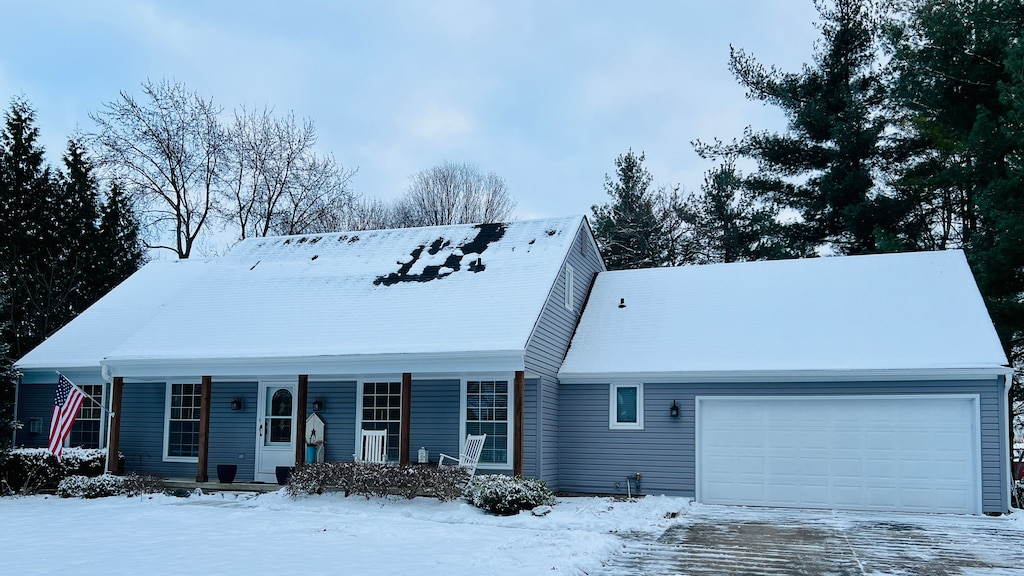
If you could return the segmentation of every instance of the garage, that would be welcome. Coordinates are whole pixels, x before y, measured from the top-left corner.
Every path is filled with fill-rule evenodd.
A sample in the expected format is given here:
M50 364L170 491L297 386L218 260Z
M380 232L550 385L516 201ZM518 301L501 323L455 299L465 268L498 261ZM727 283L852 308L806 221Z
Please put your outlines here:
M716 504L957 513L981 512L981 461L979 451L979 398L975 395L963 395L763 397L697 397L695 405L696 433L696 495L699 502Z

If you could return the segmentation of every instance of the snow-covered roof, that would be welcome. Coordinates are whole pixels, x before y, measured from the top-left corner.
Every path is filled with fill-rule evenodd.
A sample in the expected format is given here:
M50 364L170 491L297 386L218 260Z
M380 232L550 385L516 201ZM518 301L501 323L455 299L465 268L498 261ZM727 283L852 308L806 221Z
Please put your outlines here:
M1007 362L963 252L947 251L727 264L603 272L597 279L561 370L560 378L571 379L589 375L638 374L687 375L695 379L725 373L905 370L998 368Z
M228 254L200 265L153 262L18 363L23 367L65 365L67 356L114 366L141 362L329 357L386 354L432 354L517 351L520 357L583 218L571 217L496 224L464 225L248 239L235 246Z

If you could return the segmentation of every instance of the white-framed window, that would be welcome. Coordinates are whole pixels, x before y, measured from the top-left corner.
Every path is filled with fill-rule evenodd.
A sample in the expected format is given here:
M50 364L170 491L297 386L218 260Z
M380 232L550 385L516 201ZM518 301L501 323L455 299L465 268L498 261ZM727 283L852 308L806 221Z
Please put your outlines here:
M644 405L642 384L610 384L609 427L613 429L643 429L644 425L643 419Z
M564 282L564 306L570 311L574 310L574 270L572 266L566 263Z
M513 395L509 379L502 378L486 379L463 379L463 436L485 434L487 435L479 461L480 468L495 468L500 469L511 468L513 450L512 417Z
M199 448L199 435L201 408L201 384L195 383L169 383L167 388L164 460L169 461L195 462L198 458Z
M362 383L362 401L360 417L360 428L368 430L387 430L387 456L389 460L397 461L401 453L400 438L401 416L401 381L367 381Z
M78 385L80 389L93 400L86 398L82 403L77 417L66 442L68 447L99 448L104 447L103 440L104 427L105 422L102 409L104 389L103 384Z

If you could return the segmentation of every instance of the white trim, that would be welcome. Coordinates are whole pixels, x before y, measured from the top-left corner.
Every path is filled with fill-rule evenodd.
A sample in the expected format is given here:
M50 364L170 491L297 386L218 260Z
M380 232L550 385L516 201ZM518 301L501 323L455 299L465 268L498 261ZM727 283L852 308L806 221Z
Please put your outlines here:
M609 429L614 430L644 430L644 388L643 383L632 382L628 383L624 382L609 383ZM618 421L618 405L617 390L620 388L636 388L636 410L637 422L622 422Z
M1000 411L1001 431L999 435L1001 444L1006 443L1007 450L1005 454L1000 449L1000 455L1005 467L1005 473L1006 489L1003 495L1004 499L1003 510L1011 510L1011 492L1014 486L1013 473L1013 463L1014 449L1013 440L1008 439L1013 437L1013 424L1009 419L1009 408L1011 404L1010 392L1013 382L1014 371L1013 367L1006 367L1004 374L1004 394L1003 399L1005 403Z
M476 469L495 470L513 470L514 450L516 440L515 433L515 377L514 373L473 374L464 376L460 379L459 450L460 455L464 450L465 444L467 423L466 419L467 407L467 381L503 381L507 383L508 395L507 422L506 463L491 463L480 460Z
M197 385L202 386L201 382L193 381L186 381L182 379L166 380L165 387L165 404L163 416L164 425L163 436L162 459L165 462L173 462L198 463L198 457L176 456L169 456L169 431L172 390L174 384L183 385ZM202 418L201 412L199 417Z
M565 308L570 311L575 311L574 280L574 269L571 264L567 263L566 262L564 270L563 293L563 303Z
M404 371L413 373L456 372L470 373L487 372L493 373L523 370L525 351L520 350L505 350L422 353L395 353L387 354L287 357L166 359L102 359L99 364L108 369L111 376L142 379L191 378L201 369L202 373L221 380L225 377L243 377L247 375L259 374L269 378L290 378L297 374L309 374L321 379L355 374L370 375L393 375L396 366L402 366Z
M695 453L694 468L695 502L703 502L701 473L703 440L701 436L702 424L701 404L705 401L726 401L730 400L747 401L754 400L763 402L797 400L889 400L898 399L907 400L930 399L966 399L972 402L972 458L975 498L973 513L980 514L983 510L983 474L981 452L981 425L980 394L957 393L955 394L881 394L849 395L840 394L790 395L744 395L740 396L722 395L699 395L694 398L695 417L694 424L694 443Z
M758 370L742 371L732 370L708 371L603 372L587 373L559 372L558 379L563 384L643 381L649 383L721 383L782 382L846 382L869 381L958 380L988 380L1006 373L1006 367L980 368L889 369L841 370Z

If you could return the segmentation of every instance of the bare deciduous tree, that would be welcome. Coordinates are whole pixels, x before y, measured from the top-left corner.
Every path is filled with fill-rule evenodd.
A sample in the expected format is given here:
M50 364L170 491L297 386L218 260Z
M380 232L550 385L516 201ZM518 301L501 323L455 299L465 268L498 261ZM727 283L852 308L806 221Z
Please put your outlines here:
M147 242L147 247L172 250L181 258L189 258L194 243L216 210L218 174L225 159L226 140L217 118L222 109L186 89L182 83L164 80L156 83L148 81L143 84L144 100L138 100L130 94L121 91L119 100L105 104L102 110L89 116L99 125L99 132L91 136L103 166L119 177L128 192L138 201L147 224L160 226L170 223L175 235L170 245L161 241Z
M503 179L494 173L483 174L476 165L465 163L445 162L432 168L418 172L412 176L408 191L396 204L395 217L405 226L426 226L478 222L496 222L510 218L517 203L509 194Z
M276 119L269 109L237 112L228 136L231 162L225 176L225 188L230 199L224 218L237 225L240 237L321 232L343 228L353 199L349 183L356 170L347 170L337 164L332 156L319 156L314 150L317 136L312 121L306 120L299 125L292 114Z

